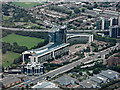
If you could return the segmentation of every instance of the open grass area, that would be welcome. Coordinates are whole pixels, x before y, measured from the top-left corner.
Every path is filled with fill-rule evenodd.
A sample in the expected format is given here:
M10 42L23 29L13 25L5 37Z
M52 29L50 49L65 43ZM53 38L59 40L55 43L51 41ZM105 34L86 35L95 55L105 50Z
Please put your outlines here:
M13 2L13 4L24 8L28 8L33 7L37 5L40 5L40 3L36 2Z
M2 37L2 42L7 42L11 44L12 46L14 42L17 42L19 46L24 46L28 47L29 50L30 48L35 46L40 42L44 42L44 39L31 37L18 35L14 34L9 34L9 35L3 38Z
M19 57L20 55L20 54L12 52L8 51L10 52L6 52L6 54L3 54L2 57L2 63L3 67L6 67L12 64L14 60L15 59Z
M3 19L2 17L3 20L8 20L10 17L3 15Z

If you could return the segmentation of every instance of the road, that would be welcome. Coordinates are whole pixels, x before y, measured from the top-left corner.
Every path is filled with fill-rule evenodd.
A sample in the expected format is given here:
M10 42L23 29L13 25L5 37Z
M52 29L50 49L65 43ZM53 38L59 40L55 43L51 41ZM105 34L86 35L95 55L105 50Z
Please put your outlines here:
M38 29L31 29L17 28L13 28L1 27L0 25L0 29L2 29L14 31L28 31L32 32L30 31L39 32L49 32L49 30L44 30L40 29L42 30ZM84 32L92 32L93 30L67 30L68 33L72 33L73 31L73 33ZM110 30L94 30L96 32L108 32Z
M41 80L46 78L47 76L52 77L57 76L59 74L63 73L72 69L76 66L82 64L80 63L84 63L85 64L90 62L93 61L97 60L97 56L98 57L101 55L105 55L109 53L110 51L111 50L112 50L118 47L119 45L119 44L118 42L115 46L108 48L102 51L95 54L95 55L84 58L77 61L75 61L71 63L56 69L42 75L34 78L32 79L28 82L24 82L20 84L16 85L10 88L19 88L19 85L21 85L25 87L27 84L33 83L37 83L38 81L42 81Z

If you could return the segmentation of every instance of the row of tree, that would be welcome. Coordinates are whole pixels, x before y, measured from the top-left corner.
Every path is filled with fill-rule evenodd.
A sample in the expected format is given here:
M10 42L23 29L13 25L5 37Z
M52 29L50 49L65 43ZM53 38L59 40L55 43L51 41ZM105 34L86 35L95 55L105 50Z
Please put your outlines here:
M21 53L26 50L27 50L29 49L25 46L19 46L15 41L12 46L10 43L2 42L2 53L4 54L8 51L12 51L16 53Z
M55 5L53 5L49 7L50 10L54 10L55 11L60 12L71 15L72 13L72 11L68 10L64 7L62 7Z

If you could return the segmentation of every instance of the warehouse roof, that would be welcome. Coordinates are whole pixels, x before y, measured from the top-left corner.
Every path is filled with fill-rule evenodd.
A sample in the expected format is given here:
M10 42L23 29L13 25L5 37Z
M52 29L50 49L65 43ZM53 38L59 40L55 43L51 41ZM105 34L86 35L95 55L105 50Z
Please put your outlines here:
M85 80L81 82L80 81L80 86L82 86L84 88L96 88L97 83L92 81L88 79L89 80Z
M56 82L57 82L62 85L66 85L65 86L75 82L77 80L67 75L65 75L61 77L57 79L56 78Z
M47 81L41 81L43 82L38 82L37 85L36 85L31 88L57 88L59 87L55 84L51 82Z
M115 79L113 78L117 76L116 75L120 74L119 73L115 71L111 70L105 70L107 71L103 71L99 74L106 77L110 79Z
M3 81L2 81L4 86L9 85L12 83L14 83L18 81L20 81L20 79L13 77L7 77L9 78L4 78Z
M100 76L96 75L94 76L89 80L91 80L98 83L102 83L102 80L98 77Z

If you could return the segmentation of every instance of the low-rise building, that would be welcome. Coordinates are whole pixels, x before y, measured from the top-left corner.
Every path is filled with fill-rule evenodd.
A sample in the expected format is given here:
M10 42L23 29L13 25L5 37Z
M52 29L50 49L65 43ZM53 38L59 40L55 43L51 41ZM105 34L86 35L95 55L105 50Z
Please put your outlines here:
M100 84L105 83L109 82L108 78L105 77L99 74L94 76L89 80L96 82L98 85L102 85Z
M113 80L115 80L119 79L120 74L118 72L111 70L105 70L107 71L102 71L102 72L94 76L87 80L85 80L79 83L81 88L100 88L101 87L103 83L107 83Z
M85 80L79 83L82 89L83 88L97 88L97 83L88 79L86 80Z
M21 82L22 81L18 78L12 77L8 77L10 78L3 78L2 83L3 83L3 87L6 88L10 87Z
M100 75L105 77L109 79L110 80L120 79L119 78L120 74L118 72L111 70L105 70L107 71L102 71L100 74Z
M51 82L47 81L41 81L43 82L38 82L36 86L35 84L32 88L57 88L59 87L55 84Z
M70 85L74 85L77 80L76 79L71 77L67 75L65 75L61 77L57 79L56 78L56 82L60 84L61 85L68 87Z
M13 74L21 74L22 70L21 72L21 69L13 69L9 70L4 70L4 73Z

